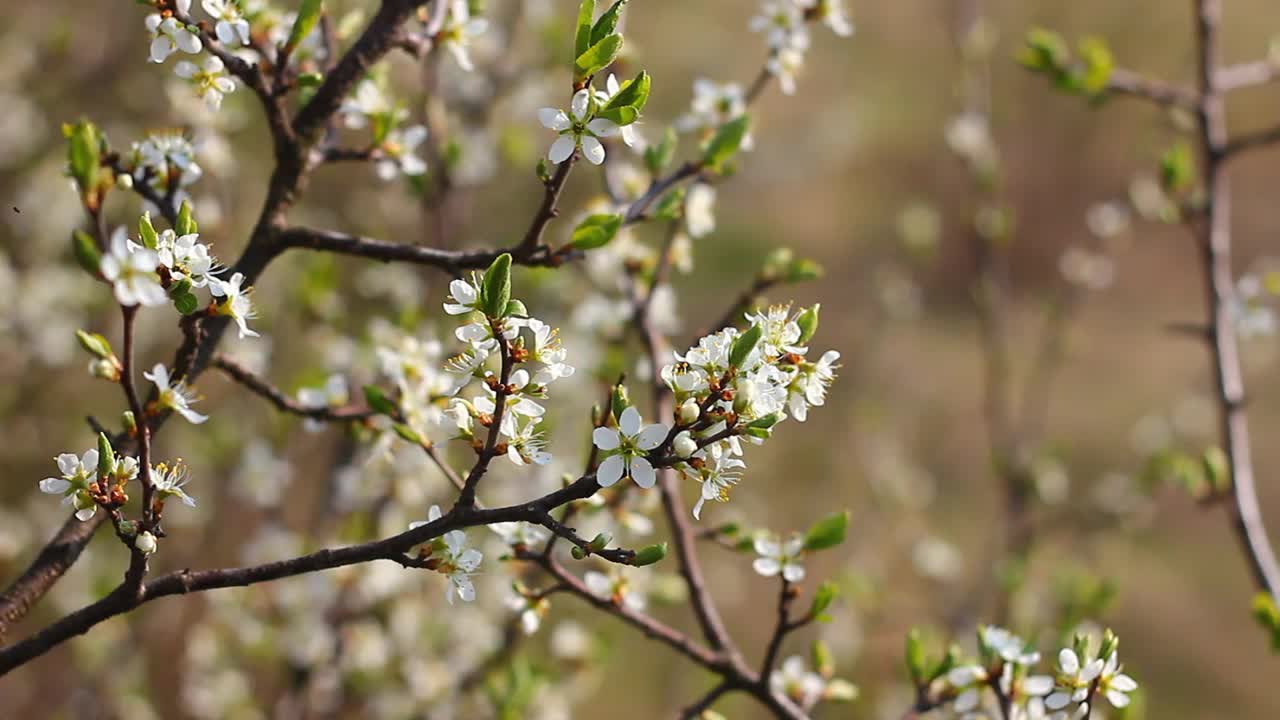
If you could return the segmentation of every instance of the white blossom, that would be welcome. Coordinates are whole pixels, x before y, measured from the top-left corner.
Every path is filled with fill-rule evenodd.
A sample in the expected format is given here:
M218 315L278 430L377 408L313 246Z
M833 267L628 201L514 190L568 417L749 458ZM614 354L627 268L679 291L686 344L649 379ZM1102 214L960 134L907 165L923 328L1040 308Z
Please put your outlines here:
M233 0L201 0L204 11L216 20L215 33L220 43L230 46L236 44L245 45L250 44L249 23L242 15L239 5Z
M551 146L547 156L550 161L557 164L564 162L578 149L582 149L584 157L592 164L599 165L605 160L605 149L598 138L612 136L618 132L618 126L610 120L590 117L592 100L591 92L584 88L573 95L569 112L553 108L542 108L538 113L540 124L558 133L559 137Z
M243 288L245 278L242 273L236 272L227 280L211 278L209 284L211 294L220 299L217 306L217 313L229 317L237 324L240 338L259 337L259 333L250 329L246 323L257 316L256 309L250 298L251 288Z
M193 424L202 424L209 418L191 409L190 405L196 401L196 395L186 386L185 381L171 383L168 369L162 364L157 363L150 372L144 372L144 377L155 384L158 392L158 403L160 407L174 411Z
M79 458L73 453L64 453L57 456L55 460L61 474L60 477L46 478L40 481L39 488L43 493L63 496L63 504L75 506L77 519L85 521L93 517L97 508L89 493L89 484L97 479L97 468L99 457L97 449L88 449Z
M180 51L190 54L197 54L204 48L199 36L172 16L164 17L157 12L147 16L145 20L146 29L153 35L149 53L151 62L162 63L174 52ZM178 0L178 8L185 15L189 9L190 0Z
M130 241L121 228L112 235L109 252L103 255L100 267L103 277L112 283L116 301L125 306L155 306L167 303L167 296L156 271L160 263L157 253Z
M196 507L196 500L185 491L184 486L190 481L190 474L186 466L180 461L171 466L162 463L155 465L152 469L151 478L154 490L160 500L175 498L179 500L188 507Z
M803 549L804 539L797 535L786 541L782 541L775 537L763 534L755 538L753 546L758 556L753 563L753 569L759 574L765 577L772 577L781 573L785 580L792 583L801 582L805 576L805 569L799 562Z
M427 171L427 164L415 154L416 149L427 138L428 130L424 125L414 125L408 128L391 130L381 145L383 156L377 162L375 168L378 177L385 181L393 180L400 174L408 176L421 176Z
M808 669L803 658L799 656L790 656L781 663L780 667L772 672L769 679L770 688L774 693L785 695L806 708L812 706L821 699L826 689L826 682L821 675Z
M593 430L593 442L597 448L610 453L600 465L597 471L597 481L602 488L611 486L624 476L630 477L642 488L652 488L656 481L655 470L645 455L662 444L668 433L668 428L661 424L651 424L641 428L641 414L633 407L627 407L618 418L618 429L603 427Z
M200 98L204 101L209 109L215 111L220 108L224 96L236 90L236 81L227 74L223 61L218 56L209 56L199 66L188 61L180 61L175 67L175 74L191 84Z

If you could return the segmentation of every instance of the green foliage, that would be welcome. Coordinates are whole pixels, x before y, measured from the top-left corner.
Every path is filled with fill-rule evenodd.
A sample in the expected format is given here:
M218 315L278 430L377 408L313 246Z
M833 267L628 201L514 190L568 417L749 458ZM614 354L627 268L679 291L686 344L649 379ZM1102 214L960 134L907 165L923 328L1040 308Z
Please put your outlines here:
M285 46L285 53L291 53L310 34L319 20L323 11L323 0L302 0L296 18Z
M800 329L801 333L797 341L798 344L802 345L810 341L816 333L819 325L819 320L820 304L815 304L802 312L797 318L796 322Z
M651 565L656 563L662 560L666 557L668 549L667 542L647 546L638 551L635 555L632 561L632 565L639 567Z
M673 159L678 141L678 137L674 128L667 127L659 141L645 148L644 155L645 164L650 173L656 176L661 174L670 164Z
M77 263L90 274L95 276L99 275L102 256L96 243L90 235L82 230L77 229L72 231L72 250Z
M729 361L730 367L740 368L760 341L763 331L758 324L750 327L735 339L730 349Z
M581 0L577 22L575 36L574 57L577 58L587 51L594 43L592 39L593 20L596 6L595 0Z
M750 129L750 116L745 114L728 122L721 126L708 144L703 154L702 165L706 168L718 172L722 170L726 162L737 153Z
M1185 140L1180 140L1164 152L1160 161L1160 175L1162 187L1168 192L1176 194L1185 192L1191 188L1196 178L1196 163L1190 143Z
M101 359L110 359L114 354L109 342L103 335L95 333L89 333L83 330L76 330L76 336L78 341L85 350L94 356Z
M847 511L840 511L827 516L815 523L806 533L804 537L804 549L808 551L815 551L827 549L843 543L846 537L850 516Z
M114 472L115 464L115 454L110 440L105 433L100 432L97 439L98 455L98 463L97 472L100 477L105 477L110 475Z
M636 121L647 102L651 87L651 78L646 71L641 71L636 77L623 83L619 89L597 113L596 116L612 121L621 126L628 125Z
M510 253L502 253L492 263L486 271L482 282L480 303L486 315L491 318L502 318L511 299L511 279L510 275L512 260Z
M619 23L621 10L628 0L616 0L612 6L595 22L590 32L590 44L595 45L613 33Z
M367 385L362 388L366 402L370 408L376 413L393 417L398 416L398 409L395 403L387 397L381 389L373 385Z
M1018 63L1033 72L1045 75L1057 89L1091 98L1101 98L1107 90L1114 68L1113 54L1104 40L1096 37L1085 37L1078 43L1077 51L1074 56L1061 34L1042 28L1030 30L1017 57Z
M826 612L834 602L839 594L839 586L831 581L824 581L814 593L808 615L818 622L829 622L831 618Z
M76 183L86 201L95 196L103 139L97 127L87 120L82 119L74 124L63 125L63 134L67 141L67 161L70 174Z
M192 206L189 201L184 200L180 208L174 227L176 234L180 236L190 234L198 233L198 226L193 216Z
M570 246L580 250L591 250L603 247L614 239L623 222L623 216L615 214L593 214L584 219L572 232Z
M144 247L155 250L158 246L158 235L151 221L150 212L146 212L140 217L138 226L140 239Z
M1270 637L1272 652L1280 654L1280 608L1278 608L1274 598L1268 592L1260 592L1255 595L1252 604L1252 614L1254 618L1268 633Z
M581 82L594 75L611 64L620 52L623 42L622 36L614 34L606 37L594 44L584 52L577 56L575 63L575 82Z

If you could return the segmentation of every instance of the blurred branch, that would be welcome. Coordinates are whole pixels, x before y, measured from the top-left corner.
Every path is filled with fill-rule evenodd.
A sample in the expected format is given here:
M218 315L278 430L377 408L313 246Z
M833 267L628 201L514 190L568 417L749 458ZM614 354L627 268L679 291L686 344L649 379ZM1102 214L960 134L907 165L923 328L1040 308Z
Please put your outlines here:
M341 422L360 421L373 417L377 414L365 406L351 405L337 407L304 405L253 373L245 367L229 357L219 354L214 357L211 365L220 370L231 379L257 395L265 399L280 411L316 420Z
M1236 532L1258 587L1270 594L1273 599L1280 598L1280 567L1270 544L1258 501L1244 401L1243 375L1240 364L1233 308L1235 285L1232 267L1231 191L1225 163L1232 149L1228 136L1224 90L1219 81L1221 0L1193 0L1197 46L1197 73L1200 93L1197 130L1201 147L1206 204L1203 216L1192 221L1201 253L1202 276L1209 310L1210 346L1221 433L1231 472L1231 492Z
M1107 91L1141 98L1165 107L1175 107L1190 110L1195 109L1196 101L1194 93L1186 88L1145 77L1132 71L1118 68L1112 71L1108 80Z
M1228 92L1239 89L1244 89L1261 85L1280 80L1280 64L1269 59L1234 65L1217 69L1215 75L1218 92Z

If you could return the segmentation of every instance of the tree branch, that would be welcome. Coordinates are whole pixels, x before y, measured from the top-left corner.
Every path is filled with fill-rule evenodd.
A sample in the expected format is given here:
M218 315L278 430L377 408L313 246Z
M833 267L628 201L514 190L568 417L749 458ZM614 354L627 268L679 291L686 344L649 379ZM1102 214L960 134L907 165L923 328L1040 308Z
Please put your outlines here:
M304 405L295 398L287 395L234 360L224 355L215 355L211 364L242 386L265 399L280 411L316 420L341 422L360 421L374 417L376 413L367 407L353 404L337 407Z

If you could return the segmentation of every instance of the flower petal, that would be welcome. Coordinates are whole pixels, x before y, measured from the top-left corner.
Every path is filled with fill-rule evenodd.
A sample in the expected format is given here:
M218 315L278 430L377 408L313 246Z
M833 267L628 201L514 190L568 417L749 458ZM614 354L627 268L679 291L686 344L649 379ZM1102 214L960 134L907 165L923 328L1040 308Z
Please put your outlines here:
M625 463L621 455L614 455L605 459L600 465L597 470L597 483L602 487L609 487L617 483L622 477L625 467Z
M653 467L649 461L642 457L636 457L631 460L630 467L630 473L632 478L637 485L644 489L652 488L656 482L656 473Z
M620 444L620 438L618 433L615 429L601 427L594 430L592 436L594 445L599 449L607 451L617 449Z

